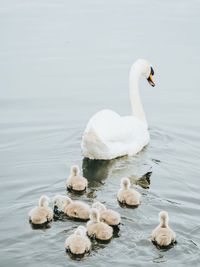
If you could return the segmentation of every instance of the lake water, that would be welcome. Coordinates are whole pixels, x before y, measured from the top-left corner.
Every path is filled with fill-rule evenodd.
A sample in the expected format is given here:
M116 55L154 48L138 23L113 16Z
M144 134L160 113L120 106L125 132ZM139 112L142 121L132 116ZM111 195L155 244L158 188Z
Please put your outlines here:
M199 266L200 258L200 210L199 181L200 122L200 95L199 54L200 1L196 0L159 1L155 0L127 1L91 1L15 0L5 1L1 0L0 15L0 31L1 35L0 50L0 171L1 186L0 193L0 255L2 267L11 266L91 266ZM87 194L74 198L84 200L90 204L95 200L104 201L108 207L120 212L123 224L118 235L108 244L95 244L92 253L80 262L72 259L64 253L64 240L81 222L55 220L48 230L33 230L28 222L27 215L30 209L36 205L40 195L45 194L51 197L58 193L65 194L64 184L72 164L79 164L84 174L89 180L89 189ZM88 119L97 111L103 108L111 108L123 115L131 113L128 95L128 74L131 64L139 57L150 59L155 71L156 88L151 88L146 81L141 80L141 95L149 124L151 139L149 146L136 156L130 158L126 157L107 162L91 162L82 158L80 147L81 136ZM166 209L170 216L170 225L177 234L178 243L170 250L159 250L147 239L158 222L158 212ZM134 210L120 208L116 200L120 179L125 176L131 177L142 195L142 205ZM145 178L137 180L151 169L150 185Z

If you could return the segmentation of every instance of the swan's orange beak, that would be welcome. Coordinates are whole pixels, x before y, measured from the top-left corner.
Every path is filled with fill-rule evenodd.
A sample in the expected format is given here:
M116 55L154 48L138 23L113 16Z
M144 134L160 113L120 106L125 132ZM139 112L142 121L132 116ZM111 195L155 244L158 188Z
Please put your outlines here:
M155 82L154 82L152 73L151 73L148 78L149 79L147 79L150 85L154 87L155 86Z

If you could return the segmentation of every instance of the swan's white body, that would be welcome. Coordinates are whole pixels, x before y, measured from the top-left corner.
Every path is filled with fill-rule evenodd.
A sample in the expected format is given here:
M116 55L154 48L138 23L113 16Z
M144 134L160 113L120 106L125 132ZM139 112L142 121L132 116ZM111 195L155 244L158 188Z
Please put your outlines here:
M81 147L82 147L83 156L92 159L99 159L108 160L122 156L127 155L134 155L141 151L143 147L149 143L150 138L148 130L148 126L146 120L139 94L139 79L141 75L148 77L150 74L150 64L145 60L137 60L133 65L130 72L130 97L133 113L133 115L127 116L120 116L115 112L108 109L97 112L89 121L83 134Z

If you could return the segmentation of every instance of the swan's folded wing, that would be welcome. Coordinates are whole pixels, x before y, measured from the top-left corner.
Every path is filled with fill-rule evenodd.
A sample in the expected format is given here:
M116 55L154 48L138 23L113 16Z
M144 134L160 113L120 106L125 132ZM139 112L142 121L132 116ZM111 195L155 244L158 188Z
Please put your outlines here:
M94 115L90 120L87 126L86 131L86 132L91 130L92 129L101 140L107 142L118 142L129 143L131 139L132 140L133 140L143 132L146 126L135 117L131 116L126 116L122 117L120 116L116 113L110 110L102 110Z

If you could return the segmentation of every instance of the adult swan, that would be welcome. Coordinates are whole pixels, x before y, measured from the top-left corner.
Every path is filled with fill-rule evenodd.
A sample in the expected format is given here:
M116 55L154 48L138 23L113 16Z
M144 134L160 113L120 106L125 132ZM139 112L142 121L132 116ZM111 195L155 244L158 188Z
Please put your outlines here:
M142 148L148 144L150 139L147 122L139 94L139 82L140 76L146 77L151 86L155 86L152 76L154 75L153 69L147 60L139 59L131 67L129 80L130 92L130 97L132 109L132 115L128 116L121 116L110 109L102 110L93 115L89 121L83 135L81 144L83 156L87 158L94 159L108 160L127 155L134 155L143 149Z

